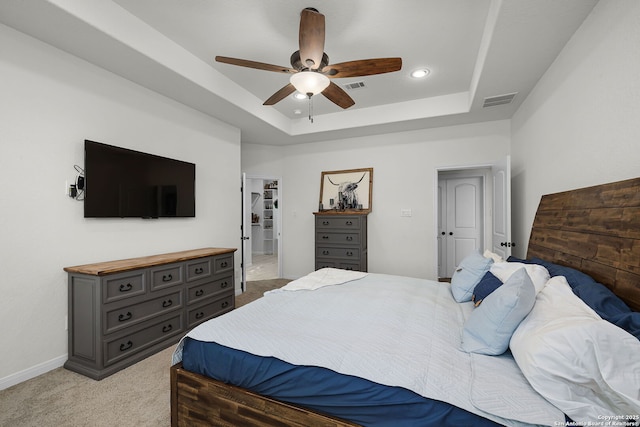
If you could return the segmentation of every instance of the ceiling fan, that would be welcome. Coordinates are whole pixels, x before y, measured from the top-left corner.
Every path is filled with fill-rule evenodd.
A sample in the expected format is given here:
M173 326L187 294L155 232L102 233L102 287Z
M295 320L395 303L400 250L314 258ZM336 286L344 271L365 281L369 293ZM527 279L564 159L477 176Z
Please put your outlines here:
M336 78L359 77L387 73L400 70L402 65L402 59L398 57L369 59L350 61L334 64L329 64L329 58L324 51L325 33L325 17L314 8L308 8L302 9L299 30L299 50L294 52L290 57L291 68L253 61L220 56L215 57L216 62L275 72L290 74L290 82L265 101L262 105L274 105L297 90L311 98L314 94L321 93L332 102L344 109L354 105L355 101L340 87L330 80Z

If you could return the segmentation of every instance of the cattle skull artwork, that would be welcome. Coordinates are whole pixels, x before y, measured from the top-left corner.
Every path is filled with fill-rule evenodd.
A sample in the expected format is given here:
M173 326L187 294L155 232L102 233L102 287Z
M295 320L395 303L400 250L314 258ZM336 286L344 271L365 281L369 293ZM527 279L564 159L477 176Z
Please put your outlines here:
M373 171L371 167L366 169L357 169L340 171L322 172L320 203L320 210L326 211L331 210L343 211L344 210L354 210L371 212L372 175Z
M338 187L338 202L340 207L344 209L350 209L357 208L358 204L357 189L359 184L365 176L364 172L359 181L355 182L344 182L337 184L332 181L330 177L328 177L328 181L333 185Z

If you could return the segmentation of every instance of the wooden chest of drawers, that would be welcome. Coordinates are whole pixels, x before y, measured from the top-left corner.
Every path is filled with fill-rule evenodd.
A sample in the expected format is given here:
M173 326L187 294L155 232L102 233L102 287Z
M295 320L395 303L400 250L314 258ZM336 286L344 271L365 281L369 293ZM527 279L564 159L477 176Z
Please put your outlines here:
M321 268L328 267L367 272L367 214L315 213L315 266L316 270Z
M167 254L64 268L69 274L68 289L68 314L69 318L68 339L69 353L66 368L98 380L114 373L176 342L190 329L204 321L233 309L235 293L234 278L234 249L218 248L206 248Z

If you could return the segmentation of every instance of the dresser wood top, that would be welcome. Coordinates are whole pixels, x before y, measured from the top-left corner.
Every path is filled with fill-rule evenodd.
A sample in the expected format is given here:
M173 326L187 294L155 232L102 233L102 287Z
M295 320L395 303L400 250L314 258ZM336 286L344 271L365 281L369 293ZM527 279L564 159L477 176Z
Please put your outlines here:
M156 255L126 259L95 263L69 267L65 267L64 271L71 273L77 273L100 276L159 265L212 256L235 252L237 248L203 248Z
M313 212L314 215L358 215L365 216L371 213L367 210L324 210L326 211Z

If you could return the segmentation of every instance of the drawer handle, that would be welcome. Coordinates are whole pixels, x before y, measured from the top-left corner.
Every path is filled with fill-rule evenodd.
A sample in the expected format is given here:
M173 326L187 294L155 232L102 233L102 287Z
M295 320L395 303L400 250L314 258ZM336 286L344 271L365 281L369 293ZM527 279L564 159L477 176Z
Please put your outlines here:
M204 290L203 289L199 289L195 292L195 296L198 297L203 295L204 294Z
M327 250L323 250L322 254L325 255L329 255L330 252Z
M195 314L195 318L197 319L200 319L204 317L204 313L203 312L199 312Z
M164 300L162 304L162 307L165 308L170 307L173 303L171 299L167 300Z
M132 341L128 341L127 343L124 343L120 345L120 351L125 351L131 348L133 345Z
M162 279L164 283L165 282L169 282L173 279L172 274L167 274L169 275L163 275Z
M328 238L329 240L329 236L325 235L323 235L322 238L323 239L327 240Z
M222 282L220 285L221 288L225 288L228 287L229 283L225 281L226 282Z
M226 268L228 266L228 262L227 261L223 261L220 263L220 267L222 268Z
M167 324L169 325L163 326L162 331L164 333L166 333L172 330L172 324Z
M348 256L353 256L353 252L349 251L347 251L346 254Z
M353 236L346 236L346 240L349 241L353 241Z
M348 226L354 225L353 224L353 222L349 220L344 223Z
M133 286L132 287L131 283L127 283L126 285L122 284L119 287L119 291L122 292L126 292L132 290Z
M204 271L205 270L201 267L199 267L195 269L195 274L198 275L202 274Z
M222 308L225 308L229 306L229 302L228 301L224 301L221 305Z
M331 223L328 221L324 221L323 220L322 225L328 225Z
M126 321L132 318L132 313L130 312L125 313L127 314L120 314L118 318L119 321L122 322Z

